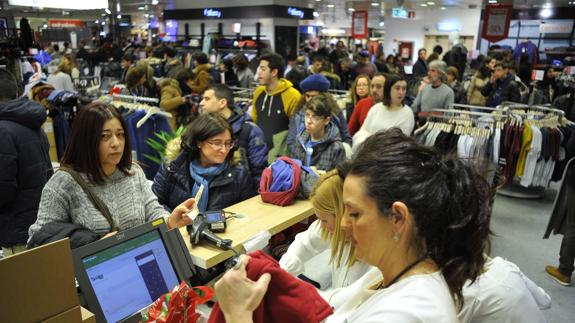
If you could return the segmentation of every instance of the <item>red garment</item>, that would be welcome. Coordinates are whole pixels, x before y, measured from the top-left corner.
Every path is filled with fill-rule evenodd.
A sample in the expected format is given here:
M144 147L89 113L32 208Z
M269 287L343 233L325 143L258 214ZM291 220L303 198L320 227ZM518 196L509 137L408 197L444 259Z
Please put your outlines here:
M368 113L371 108L375 103L371 97L367 97L358 101L348 122L348 126L350 135L353 136L360 129L366 118Z
M333 313L333 311L329 304L322 298L313 286L293 276L284 270L280 268L279 263L270 256L261 251L257 251L250 254L251 258L247 267L247 276L252 280L257 281L261 275L267 272L272 276L266 293L262 301L253 314L253 323L271 322L280 323L299 323L297 322L307 323L320 322ZM211 313L208 323L225 323L225 318L217 302Z

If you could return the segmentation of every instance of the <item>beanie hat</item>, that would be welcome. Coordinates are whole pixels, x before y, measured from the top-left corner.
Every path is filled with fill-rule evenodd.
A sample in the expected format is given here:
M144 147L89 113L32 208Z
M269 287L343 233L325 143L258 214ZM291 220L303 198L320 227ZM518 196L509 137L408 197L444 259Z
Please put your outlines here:
M446 74L447 70L447 64L443 61L439 60L435 60L430 63L429 64L429 68L432 69L432 68L442 73L442 74Z
M330 83L324 75L318 74L313 74L304 79L300 84L300 88L303 93L311 91L327 92L330 87Z

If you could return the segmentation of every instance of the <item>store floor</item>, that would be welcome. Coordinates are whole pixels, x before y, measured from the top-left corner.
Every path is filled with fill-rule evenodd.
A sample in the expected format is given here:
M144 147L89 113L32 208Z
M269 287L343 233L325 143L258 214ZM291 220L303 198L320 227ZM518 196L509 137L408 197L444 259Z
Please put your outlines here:
M500 256L517 264L526 275L549 294L553 300L551 309L542 311L548 322L555 323L572 322L575 315L575 287L565 287L561 286L547 277L543 268L548 264L558 265L558 254L562 236L552 236L547 240L542 239L552 207L554 197L558 188L553 186L547 192L545 198L537 200L518 199L497 195L492 218L492 230L495 235L492 239L492 256ZM324 253L306 263L306 274L311 278L320 275L315 268L322 268L321 264L329 261L329 255Z

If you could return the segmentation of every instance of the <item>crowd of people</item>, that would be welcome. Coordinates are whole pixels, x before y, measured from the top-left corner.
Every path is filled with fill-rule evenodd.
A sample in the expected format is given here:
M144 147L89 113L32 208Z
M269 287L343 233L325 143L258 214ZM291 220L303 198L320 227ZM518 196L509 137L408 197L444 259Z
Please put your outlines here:
M186 214L195 205L201 211L225 208L256 195L263 170L278 156L291 156L322 174L310 196L317 219L306 231L299 233L278 263L295 277L303 272L303 262L325 250L331 250L331 291L323 295L335 310L326 322L500 322L544 322L540 309L549 308L551 298L510 262L489 256L490 221L494 191L476 168L462 160L441 155L436 149L417 144L411 136L420 117L435 109L450 109L455 102L494 107L505 101L520 101L520 91L509 63L492 58L481 59L466 89L463 85L461 67L441 59L441 47L428 56L426 49L420 49L412 73L420 78L413 87L404 73L401 58L381 55L372 64L367 51L359 50L351 57L342 41L331 50L324 49L308 55L284 58L270 51L260 55L255 74L245 56L240 53L215 67L204 52L181 56L169 45L150 49L128 46L120 53L110 50L111 57L121 63L120 82L125 84L125 94L158 98L160 108L172 114L172 127L185 126L184 134L176 140L175 153L164 161L150 186L140 166L132 161L130 140L124 119L114 106L99 101L83 107L73 123L70 139L60 163L60 170L52 174L47 145L39 127L46 118L42 105L18 97L17 87L1 87L0 118L18 108L33 116L11 117L12 122L23 124L27 129L10 125L14 138L31 138L25 143L17 142L12 150L2 147L2 174L0 204L7 212L1 223L3 249L17 251L69 236L73 248L162 217L171 229L191 224ZM271 276L265 275L255 282L245 277L250 258L243 255L239 267L226 273L214 287L227 322L249 322L265 292ZM57 89L73 91L75 57L65 52L55 72L46 81ZM232 87L250 88L255 83L251 105L243 109L237 105ZM348 105L340 107L329 90L349 90ZM0 71L0 83L9 85L15 82L8 72ZM553 91L552 71L548 72L547 85ZM191 199L202 189L200 203ZM18 147L28 144L22 155ZM88 56L80 51L75 58ZM156 76L159 63L161 80ZM29 164L16 167L22 160Z

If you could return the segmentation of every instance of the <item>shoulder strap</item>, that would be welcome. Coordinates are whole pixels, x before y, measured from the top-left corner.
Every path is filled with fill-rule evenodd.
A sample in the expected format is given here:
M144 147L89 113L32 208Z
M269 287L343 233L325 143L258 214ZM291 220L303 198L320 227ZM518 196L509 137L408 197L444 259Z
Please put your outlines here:
M86 182L79 173L74 170L70 168L64 167L60 167L59 169L68 173L73 177L83 190L92 202L97 209L101 212L108 222L111 228L111 231L119 231L119 228L115 224L113 220L112 216L108 208L104 202L89 188Z

